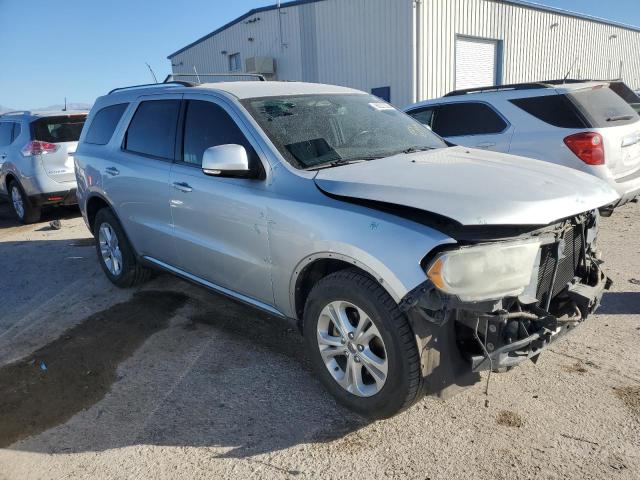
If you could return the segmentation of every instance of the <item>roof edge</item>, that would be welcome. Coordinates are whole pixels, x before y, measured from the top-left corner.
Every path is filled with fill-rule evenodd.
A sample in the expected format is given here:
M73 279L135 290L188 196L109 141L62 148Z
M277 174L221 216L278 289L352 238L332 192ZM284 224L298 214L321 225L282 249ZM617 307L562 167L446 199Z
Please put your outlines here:
M253 9L222 26L212 32L201 37L167 56L167 59L171 60L175 56L205 40L223 31L253 15L263 12L275 10L279 7L276 3L273 5L269 5ZM316 3L325 0L291 0L293 1L284 2L280 4L280 9L311 3Z
M488 0L532 9L595 22L640 33L640 27L635 26L586 14L549 6L526 0ZM201 37L167 56L168 60L209 38L237 24L249 17L258 13L275 10L279 7L275 4L253 9L241 16L220 27L212 32ZM294 0L281 3L280 8L284 8L313 3L317 3L326 0Z

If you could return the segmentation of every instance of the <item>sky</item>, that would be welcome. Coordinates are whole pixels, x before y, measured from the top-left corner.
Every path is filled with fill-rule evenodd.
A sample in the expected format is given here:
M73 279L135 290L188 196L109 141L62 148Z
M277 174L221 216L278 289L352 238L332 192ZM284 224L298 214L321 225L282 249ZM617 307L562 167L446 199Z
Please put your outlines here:
M174 0L57 0L0 0L0 106L28 109L63 103L65 96L68 102L90 103L114 87L151 82L152 78L144 62L149 62L160 80L170 72L169 54L254 8L274 4L276 0L191 0L183 2ZM633 25L640 26L640 2L636 0L538 0L538 3L583 13Z

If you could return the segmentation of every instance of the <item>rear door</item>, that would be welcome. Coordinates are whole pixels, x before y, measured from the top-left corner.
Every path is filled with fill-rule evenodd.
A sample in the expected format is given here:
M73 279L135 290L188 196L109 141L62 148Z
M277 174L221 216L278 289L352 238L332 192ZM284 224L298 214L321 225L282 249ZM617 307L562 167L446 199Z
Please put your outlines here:
M438 105L434 111L431 120L431 127L433 131L453 144L475 148L508 153L511 138L513 134L513 129L504 117L493 108L487 104L479 102L452 102Z
M103 187L108 197L113 203L117 213L138 255L153 257L170 264L175 261L169 205L169 177L174 155L177 122L181 104L181 95L163 95L162 97L154 96L143 96L131 109L132 113L130 119L126 119L127 125L120 148L105 161L101 162L102 168Z
M57 145L57 150L41 156L42 166L47 176L59 183L66 183L75 182L74 159L73 160L79 138L86 119L86 114L70 114L61 116L43 117L31 122L31 139Z

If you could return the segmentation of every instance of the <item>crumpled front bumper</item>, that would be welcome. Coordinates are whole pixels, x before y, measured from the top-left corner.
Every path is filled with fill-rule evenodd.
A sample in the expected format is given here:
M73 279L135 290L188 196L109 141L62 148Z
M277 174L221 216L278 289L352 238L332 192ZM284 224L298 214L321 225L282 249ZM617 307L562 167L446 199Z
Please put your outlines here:
M526 315L537 315L537 323L543 324L542 328L526 337L489 351L485 347L491 344L492 339L490 333L486 338L484 355L475 355L471 357L472 371L476 372L516 366L528 359L534 359L558 339L571 332L584 323L599 306L605 290L610 287L611 281L599 270L596 284L592 286L581 284L575 284L568 288L567 294L574 301L577 308L576 317L558 318L540 309ZM494 328L499 332L497 326L505 321L496 314L495 318L487 320L487 331L490 332Z

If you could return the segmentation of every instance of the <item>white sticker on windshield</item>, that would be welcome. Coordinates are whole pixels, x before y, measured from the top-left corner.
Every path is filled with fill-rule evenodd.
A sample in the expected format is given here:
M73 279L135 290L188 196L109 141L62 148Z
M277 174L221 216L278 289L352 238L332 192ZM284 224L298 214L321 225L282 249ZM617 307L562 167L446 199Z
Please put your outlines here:
M379 111L388 110L392 110L395 108L394 107L388 104L379 102L380 103L369 103L369 106L375 110Z

